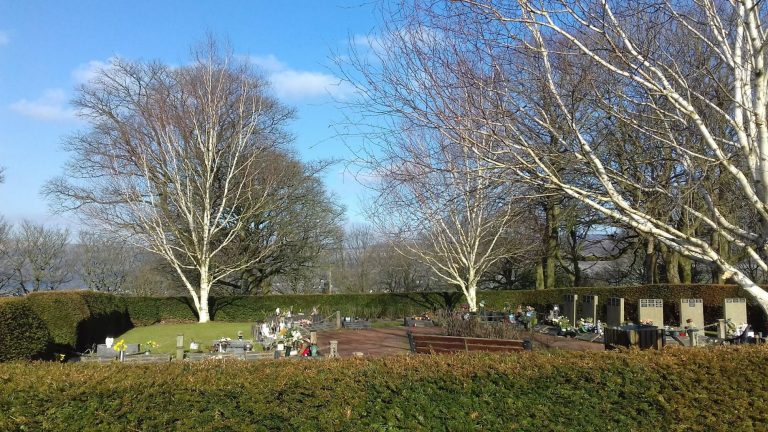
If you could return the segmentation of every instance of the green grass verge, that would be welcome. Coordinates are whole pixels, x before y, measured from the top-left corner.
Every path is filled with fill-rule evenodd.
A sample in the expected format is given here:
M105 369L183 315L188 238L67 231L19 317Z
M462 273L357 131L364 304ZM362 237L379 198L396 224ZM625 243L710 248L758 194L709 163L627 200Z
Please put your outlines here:
M210 348L212 341L225 337L236 339L238 331L242 331L245 339L251 339L250 335L252 322L210 322L203 324L194 323L168 324L160 324L144 327L135 328L116 338L116 340L124 339L126 343L141 343L143 350L147 342L151 340L158 344L157 348L152 349L152 352L161 353L175 353L176 336L180 333L184 335L185 350L188 351L190 342L195 341L201 344L201 349L206 351ZM260 346L253 348L259 350Z

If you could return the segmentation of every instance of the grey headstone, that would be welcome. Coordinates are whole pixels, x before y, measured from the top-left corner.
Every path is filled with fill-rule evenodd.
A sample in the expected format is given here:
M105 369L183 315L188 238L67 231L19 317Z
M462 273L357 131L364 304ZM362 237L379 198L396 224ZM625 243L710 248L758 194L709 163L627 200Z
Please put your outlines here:
M562 315L566 317L570 321L571 325L575 325L577 318L577 307L578 295L574 294L567 294L563 296L563 304Z
M580 305L580 309L578 318L582 318L586 320L590 318L592 323L596 323L598 318L598 296L594 295L584 295L581 299Z
M624 298L610 297L612 298L608 298L606 307L607 325L613 327L619 326L624 324L625 320L624 315Z

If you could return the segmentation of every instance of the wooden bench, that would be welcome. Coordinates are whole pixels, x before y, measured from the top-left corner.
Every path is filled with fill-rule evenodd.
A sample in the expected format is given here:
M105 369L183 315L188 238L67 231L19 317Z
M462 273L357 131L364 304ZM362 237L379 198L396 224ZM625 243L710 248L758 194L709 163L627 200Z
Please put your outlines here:
M411 352L419 354L436 353L449 353L479 351L496 352L516 352L525 350L528 346L527 341L519 340L474 338L437 335L429 335L415 334L409 331L408 336Z
M352 329L360 329L371 328L371 324L370 321L363 320L360 320L356 321L342 321L342 324L343 328Z

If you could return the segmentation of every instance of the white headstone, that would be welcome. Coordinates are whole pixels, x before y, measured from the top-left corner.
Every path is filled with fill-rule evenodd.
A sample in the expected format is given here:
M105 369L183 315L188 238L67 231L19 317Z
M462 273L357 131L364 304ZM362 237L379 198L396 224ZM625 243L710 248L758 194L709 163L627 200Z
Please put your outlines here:
M747 317L746 302L746 298L726 298L724 301L724 319L729 320L737 326L748 323Z
M704 325L704 320L703 299L680 299L680 328L692 326L703 331ZM691 322L689 326L688 322L689 318Z
M638 315L639 323L637 324L650 321L655 326L663 327L663 299L639 299L638 308Z

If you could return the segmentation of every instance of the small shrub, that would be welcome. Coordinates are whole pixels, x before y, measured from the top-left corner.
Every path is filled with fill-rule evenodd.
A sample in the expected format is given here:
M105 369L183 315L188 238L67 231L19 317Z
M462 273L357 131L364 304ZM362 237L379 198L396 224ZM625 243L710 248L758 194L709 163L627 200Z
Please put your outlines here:
M507 322L484 322L474 316L465 320L461 313L449 311L438 311L435 315L435 319L438 324L442 326L444 334L448 336L454 336L480 338L501 339L510 339L519 340L521 337L521 329L517 325L513 325Z

